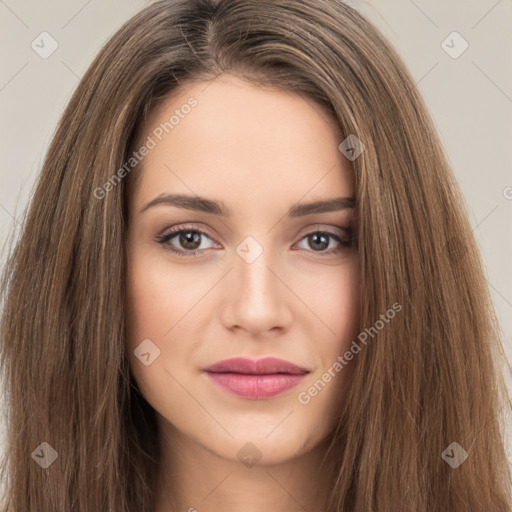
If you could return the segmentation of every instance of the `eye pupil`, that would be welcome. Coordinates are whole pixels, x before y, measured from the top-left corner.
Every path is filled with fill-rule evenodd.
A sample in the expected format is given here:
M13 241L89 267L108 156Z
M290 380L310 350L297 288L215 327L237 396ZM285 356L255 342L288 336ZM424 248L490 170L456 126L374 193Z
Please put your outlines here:
M201 234L197 232L193 231L183 231L179 237L179 241L183 248L192 250L197 249L200 245L200 238Z
M315 249L315 244L319 243L322 247L316 247L322 250L328 247L329 243L328 239L329 237L324 234L319 233L315 233L311 235L310 234L309 240L313 240L313 244L310 246Z

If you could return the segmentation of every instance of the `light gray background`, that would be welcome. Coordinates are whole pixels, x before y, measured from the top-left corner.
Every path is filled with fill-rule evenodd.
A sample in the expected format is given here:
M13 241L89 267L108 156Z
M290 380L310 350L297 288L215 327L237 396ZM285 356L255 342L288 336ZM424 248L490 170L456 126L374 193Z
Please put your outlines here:
M351 0L349 3L368 16L393 43L407 64L431 112L457 178L465 196L471 223L485 262L488 282L502 329L506 354L512 362L512 239L510 235L512 212L512 175L511 171L512 135L512 0L381 0L363 1ZM25 0L0 0L0 26L2 33L0 77L1 142L0 191L0 236L2 244L8 233L20 226L17 221L29 198L46 150L59 118L79 80L101 47L124 22L149 2L139 0L46 0L37 2ZM44 30L58 42L58 49L47 59L41 58L30 46ZM452 58L441 44L455 30L470 46L457 58ZM512 422L509 414L507 433L510 461L512 466ZM452 46L452 52L460 48L461 40L451 37L443 44ZM503 369L512 390L510 366ZM2 252L1 265L6 260Z

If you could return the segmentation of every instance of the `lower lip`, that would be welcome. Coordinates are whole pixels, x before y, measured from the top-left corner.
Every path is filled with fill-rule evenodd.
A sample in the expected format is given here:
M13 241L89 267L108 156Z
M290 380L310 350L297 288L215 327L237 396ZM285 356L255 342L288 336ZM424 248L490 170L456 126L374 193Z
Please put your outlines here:
M258 375L250 374L228 373L218 373L206 372L210 380L220 387L238 396L249 399L261 399L270 398L280 394L296 386L307 374L262 374Z

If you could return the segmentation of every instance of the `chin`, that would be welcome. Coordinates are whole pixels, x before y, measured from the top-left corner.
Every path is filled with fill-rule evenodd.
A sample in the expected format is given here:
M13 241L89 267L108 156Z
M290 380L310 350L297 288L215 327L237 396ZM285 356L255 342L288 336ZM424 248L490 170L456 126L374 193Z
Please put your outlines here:
M257 465L271 465L285 463L303 455L312 450L321 443L324 437L316 437L311 434L312 429L307 431L293 432L281 426L273 431L259 428L236 430L231 430L232 438L227 439L224 435L216 437L204 435L204 431L200 432L197 441L209 451L222 458L234 462L238 462L249 467ZM317 432L321 429L317 428Z

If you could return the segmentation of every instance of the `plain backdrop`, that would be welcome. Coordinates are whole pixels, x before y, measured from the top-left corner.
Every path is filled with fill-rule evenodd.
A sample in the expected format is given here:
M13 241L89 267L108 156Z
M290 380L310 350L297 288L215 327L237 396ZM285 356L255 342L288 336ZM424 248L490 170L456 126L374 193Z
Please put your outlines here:
M392 42L408 66L430 110L456 176L466 199L468 214L485 263L487 279L503 334L505 353L512 362L512 243L510 226L512 218L512 175L511 171L512 135L512 0L380 0L364 1L350 0L350 4L369 17ZM29 199L46 150L63 109L86 69L102 46L124 22L149 2L139 0L0 0L0 26L2 37L0 60L1 157L0 176L0 237L3 242L8 234L19 227L18 220ZM33 48L42 37L46 38L46 50L57 44L56 50L45 59ZM507 431L510 461L512 465L512 427L509 415ZM511 390L512 372L509 365L503 369ZM1 255L2 266L6 255L4 250Z

